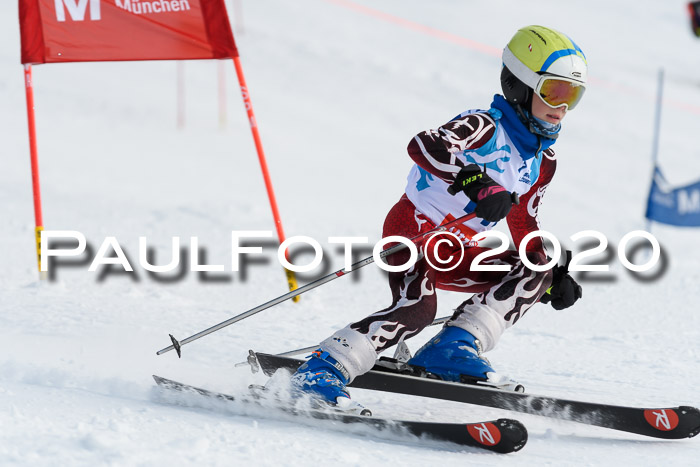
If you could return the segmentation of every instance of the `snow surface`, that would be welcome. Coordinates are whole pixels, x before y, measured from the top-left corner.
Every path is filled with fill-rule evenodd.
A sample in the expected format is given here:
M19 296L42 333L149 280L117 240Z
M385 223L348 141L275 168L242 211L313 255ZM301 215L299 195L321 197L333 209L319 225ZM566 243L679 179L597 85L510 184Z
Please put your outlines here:
M26 120L16 2L0 3L0 128L3 154L0 175L0 465L304 465L438 465L692 465L700 454L698 440L660 441L603 429L466 405L356 390L352 394L379 415L466 422L511 415L527 424L531 438L524 450L508 457L418 440L391 441L329 425L309 426L230 408L224 411L164 404L153 390L151 373L233 394L265 379L233 365L244 359L249 348L275 353L315 344L340 327L387 305L390 294L375 265L304 295L298 304L287 302L186 346L181 361L173 352L157 357L155 351L169 344L167 333L183 338L286 292L284 276L268 247L267 264L252 263L245 279L230 272L230 231L274 229L232 65L226 63L228 115L225 130L218 127L216 62L187 62L187 122L183 132L175 127L175 62L46 65L34 68L44 220L47 229L81 231L96 250L106 236L115 236L135 266L136 273L88 272L89 258L78 265L59 267L54 281L38 281L33 244L33 218ZM492 1L340 0L250 0L241 2L237 39L287 235L309 235L324 242L330 236L365 236L378 241L383 218L402 193L410 162L404 147L415 133L441 124L465 109L488 106L498 89L499 51L518 27L536 22L565 31L587 52L591 84L582 105L567 116L557 151L560 166L541 210L542 225L571 247L570 235L591 228L605 233L614 248L625 233L641 228L651 170L651 150L657 71L663 65L667 77L659 159L669 181L679 185L700 179L700 149L697 143L700 113L700 43L689 31L685 0ZM488 356L500 371L517 377L532 392L585 400L655 407L700 404L700 343L698 230L653 226L670 262L665 274L653 281L637 281L611 256L611 280L584 281L584 299L572 309L557 312L546 306L534 307ZM147 236L161 265L169 256L171 238L197 236L210 264L227 265L219 281L201 281L193 271L172 282L157 281L138 265L138 236ZM438 316L448 315L466 296L442 292ZM342 255L328 245L328 271L342 268ZM414 351L437 330L431 329L408 342Z

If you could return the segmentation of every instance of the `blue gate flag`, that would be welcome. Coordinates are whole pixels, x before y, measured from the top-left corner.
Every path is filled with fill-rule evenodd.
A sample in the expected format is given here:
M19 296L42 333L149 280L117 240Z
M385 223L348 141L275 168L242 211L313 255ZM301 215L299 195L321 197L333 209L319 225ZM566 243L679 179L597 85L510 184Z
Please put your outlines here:
M670 188L659 168L655 167L647 206L646 217L651 220L662 223L679 226L700 227L700 181L689 185L677 188Z

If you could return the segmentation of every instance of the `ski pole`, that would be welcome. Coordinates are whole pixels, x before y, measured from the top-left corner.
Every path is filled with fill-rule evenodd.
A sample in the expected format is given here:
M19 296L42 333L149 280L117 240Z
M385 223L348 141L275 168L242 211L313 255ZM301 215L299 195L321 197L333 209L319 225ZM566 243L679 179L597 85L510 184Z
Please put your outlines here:
M277 354L275 356L283 357L287 357L299 355L307 353L318 349L319 345L317 345L307 347L285 352ZM428 325L431 326L442 324L448 321L452 316L444 316L446 317L437 318ZM246 361L237 363L233 367L239 367L249 365L250 363L247 359Z
M342 269L314 281L249 310L184 339L179 342L172 334L168 334L173 344L158 351L156 355L160 355L172 350L176 350L178 357L181 357L181 347L191 342L251 316L287 300L295 297L340 277L348 274L355 270L370 264L374 262L374 255L352 264L350 270ZM442 232L476 217L474 212L453 220L422 234L418 235L408 240L420 246L422 240L438 232ZM390 255L408 248L408 244L400 243L380 252L379 258L383 259Z

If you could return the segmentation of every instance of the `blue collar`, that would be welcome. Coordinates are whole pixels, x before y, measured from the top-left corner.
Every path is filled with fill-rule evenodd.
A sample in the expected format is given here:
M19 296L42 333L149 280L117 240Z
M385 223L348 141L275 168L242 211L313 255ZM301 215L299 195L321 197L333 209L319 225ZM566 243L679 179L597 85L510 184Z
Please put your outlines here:
M512 105L502 95L495 95L489 111L495 119L499 119L508 135L520 153L522 158L526 160L531 158L552 146L556 140L548 138L531 133L526 125L521 121Z

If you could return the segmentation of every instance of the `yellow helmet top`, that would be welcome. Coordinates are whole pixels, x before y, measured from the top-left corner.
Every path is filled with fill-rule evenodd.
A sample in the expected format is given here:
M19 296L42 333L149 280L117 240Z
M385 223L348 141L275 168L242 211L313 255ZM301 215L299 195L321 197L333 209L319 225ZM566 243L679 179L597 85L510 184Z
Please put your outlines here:
M530 88L534 90L542 74L564 77L577 81L585 85L587 77L587 64L585 55L577 44L564 34L552 29L541 26L533 25L519 29L505 48L503 54L503 63L513 74Z

